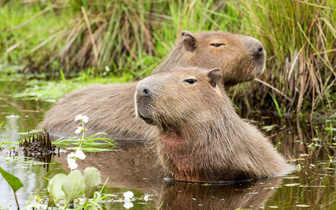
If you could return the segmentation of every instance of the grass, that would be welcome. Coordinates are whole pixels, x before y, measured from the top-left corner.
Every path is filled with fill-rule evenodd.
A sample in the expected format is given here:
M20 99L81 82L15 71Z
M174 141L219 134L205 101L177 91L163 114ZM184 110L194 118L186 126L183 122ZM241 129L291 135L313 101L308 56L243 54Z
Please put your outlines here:
M244 31L262 41L266 47L268 56L267 70L262 77L263 80L280 90L283 94L292 100L289 100L272 90L281 107L298 114L303 110L309 110L313 111L319 108L326 108L330 109L334 108L331 101L335 101L335 95L332 94L335 90L336 51L334 42L336 35L336 30L335 25L336 17L335 2L329 1L320 1L314 0L309 3L297 0L274 1L256 0L251 0L247 1L236 1L241 7L241 14L250 14L242 16L242 23L250 23L244 25ZM263 85L254 83L251 88L254 96L260 98L262 102L259 104L264 104L269 107L272 100L266 95L271 89Z
M232 1L178 0L173 2L166 0L123 1L85 0L63 1L32 1L28 2L9 0L0 9L0 20L5 20L4 24L0 24L0 30L5 31L0 36L0 62L7 64L24 65L24 72L35 72L59 76L62 68L67 79L71 74L80 72L85 76L89 68L94 78L103 77L110 79L114 76L132 79L140 79L148 75L172 49L181 30L188 30L194 32L209 30L219 30L250 35L262 41L268 54L267 69L258 82L246 83L234 88L230 93L237 104L242 104L251 109L261 109L286 110L286 112L299 114L303 111L314 111L318 109L334 109L336 98L336 71L336 48L335 44L336 34L336 2L324 0L301 1L297 0L269 1L264 0ZM53 84L45 89L50 90Z

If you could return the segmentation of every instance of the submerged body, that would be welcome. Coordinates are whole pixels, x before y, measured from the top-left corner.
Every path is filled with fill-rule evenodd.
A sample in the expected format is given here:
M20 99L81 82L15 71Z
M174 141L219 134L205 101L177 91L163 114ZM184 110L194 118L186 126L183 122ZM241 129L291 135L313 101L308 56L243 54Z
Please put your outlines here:
M287 173L293 169L275 149L266 137L255 127L243 121L236 113L230 100L226 95L221 83L222 76L218 69L209 70L189 69L174 69L168 72L153 75L139 82L135 93L136 115L147 123L157 127L156 134L153 134L153 139L160 161L166 170L171 173L174 179L193 182L214 181L230 181L256 178L261 177L271 177Z
M38 128L45 129L50 133L59 136L76 136L75 131L78 123L74 122L75 116L79 114L87 115L90 119L87 125L88 132L85 135L93 134L99 132L105 132L116 140L143 140L148 138L153 131L153 127L136 118L134 114L134 91L138 82L133 83L113 85L94 85L75 92L68 95L58 101L51 110L47 112L43 121ZM203 32L195 34L188 32L183 32L174 49L166 59L154 70L153 74L166 71L168 69L179 66L184 67L195 66L205 68L211 68L220 67L223 76L221 82L228 88L238 83L251 80L262 73L265 67L266 55L262 45L259 41L251 37L223 32Z

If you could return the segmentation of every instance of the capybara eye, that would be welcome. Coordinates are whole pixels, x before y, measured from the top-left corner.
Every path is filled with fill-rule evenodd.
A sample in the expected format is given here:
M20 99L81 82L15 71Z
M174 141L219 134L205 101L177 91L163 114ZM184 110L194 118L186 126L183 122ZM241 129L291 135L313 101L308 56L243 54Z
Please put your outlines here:
M197 80L195 79L185 79L184 82L186 82L190 84L193 84L197 82Z
M218 47L222 45L226 45L223 43L212 43L209 45L213 46Z

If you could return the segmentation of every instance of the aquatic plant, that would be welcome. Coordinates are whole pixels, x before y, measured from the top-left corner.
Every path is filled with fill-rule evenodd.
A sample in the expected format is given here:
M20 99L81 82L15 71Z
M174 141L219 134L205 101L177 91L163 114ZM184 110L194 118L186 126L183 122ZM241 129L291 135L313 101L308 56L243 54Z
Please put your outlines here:
M24 155L27 156L33 156L37 154L43 155L42 154L46 153L50 154L51 153L59 153L60 148L58 148L54 145L52 143L49 136L49 133L45 131L46 132L37 132L36 134L28 132L28 136L24 140L20 141L19 145L22 149L24 151Z
M15 199L18 208L19 210L19 204L17 198L16 193L23 185L20 179L15 176L14 175L9 173L0 167L0 172L3 177L13 190Z
M82 144L86 141L84 137L86 131L85 126L89 119L87 116L81 114L76 116L75 121L80 121L82 125L77 128L76 133L82 133L81 139L78 139L79 144L75 151L68 154L67 159L68 165L71 171L68 175L62 173L56 174L53 178L49 180L48 189L49 195L49 204L55 205L55 200L57 201L63 197L64 197L65 201L64 205L64 209L76 198L77 198L79 194L84 193L86 198L92 198L95 191L97 187L101 182L100 173L98 169L91 167L87 167L84 171L83 176L80 171L74 169L78 168L77 160L84 160L86 156L81 149Z

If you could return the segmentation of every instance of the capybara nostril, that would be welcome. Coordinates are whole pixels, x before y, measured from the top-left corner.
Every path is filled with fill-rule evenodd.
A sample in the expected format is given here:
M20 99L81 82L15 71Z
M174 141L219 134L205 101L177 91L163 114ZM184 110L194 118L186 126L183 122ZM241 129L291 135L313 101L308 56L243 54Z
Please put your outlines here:
M259 54L262 54L264 50L262 46L261 47L260 46L258 50Z
M145 88L145 87L140 90L140 91L143 96L150 96L151 95L151 91L147 88Z

